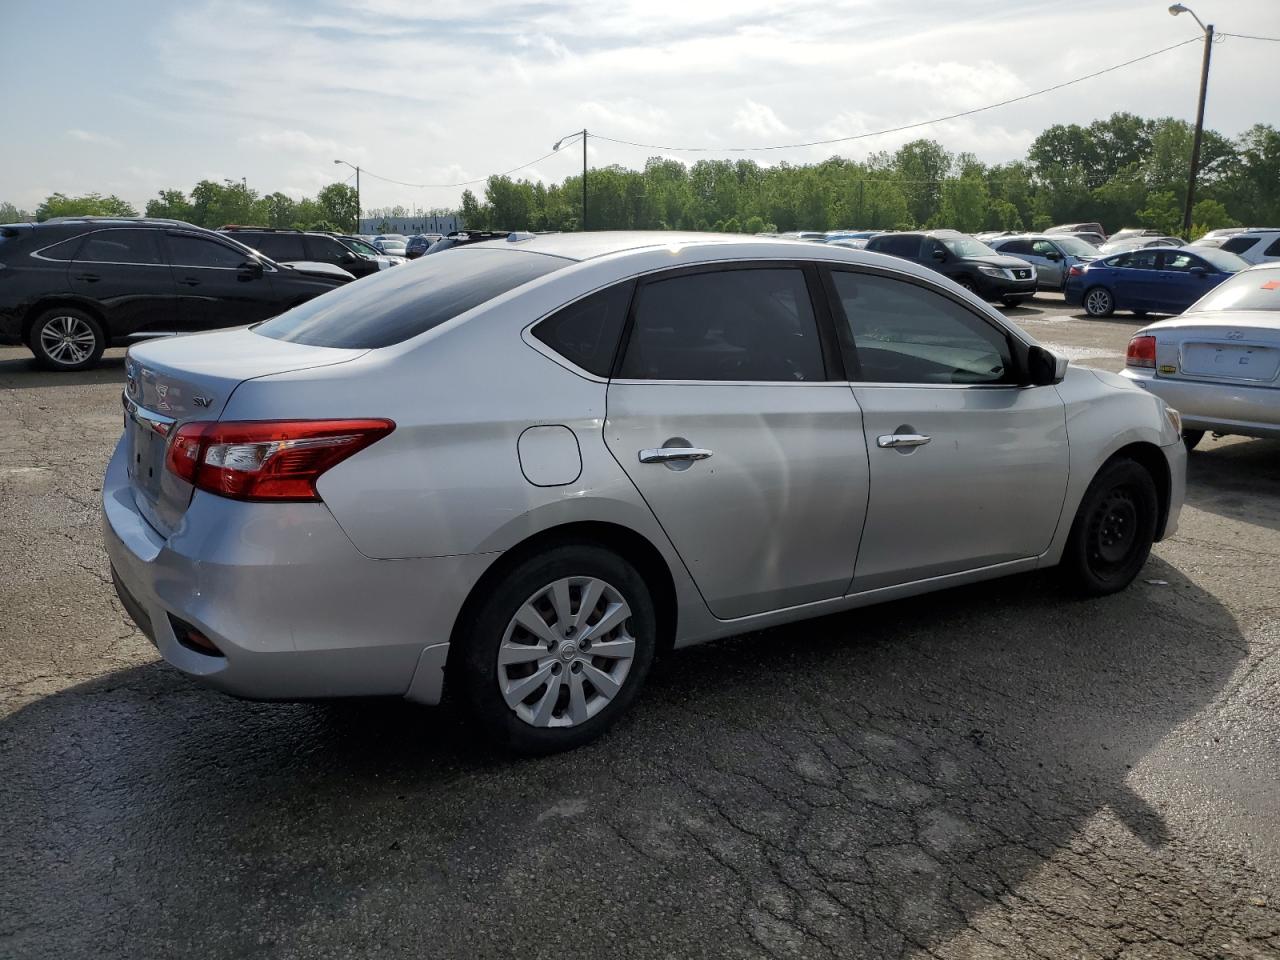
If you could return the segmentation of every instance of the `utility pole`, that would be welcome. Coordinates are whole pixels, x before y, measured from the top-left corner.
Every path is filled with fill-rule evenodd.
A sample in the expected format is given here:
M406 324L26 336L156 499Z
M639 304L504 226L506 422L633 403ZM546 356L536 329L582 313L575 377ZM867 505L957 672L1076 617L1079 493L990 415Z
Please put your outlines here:
M1193 142L1183 220L1183 235L1185 239L1191 240L1192 215L1196 182L1198 173L1203 133L1203 124L1212 46L1214 39L1214 26L1210 24L1206 26L1192 10L1183 4L1176 3L1169 7L1169 14L1176 16L1184 12L1190 13L1204 33L1204 40L1202 64L1197 113Z
M587 144L588 130L584 129L565 136L556 141L552 148L553 152L558 151L564 142L574 136L581 135L583 148L582 191L582 215L580 221L580 228L585 231L587 223L587 175L588 163Z
M334 159L333 163L346 165L355 171L356 185L356 193L357 207L356 211L354 233L359 235L361 206L360 193L360 167L343 160Z

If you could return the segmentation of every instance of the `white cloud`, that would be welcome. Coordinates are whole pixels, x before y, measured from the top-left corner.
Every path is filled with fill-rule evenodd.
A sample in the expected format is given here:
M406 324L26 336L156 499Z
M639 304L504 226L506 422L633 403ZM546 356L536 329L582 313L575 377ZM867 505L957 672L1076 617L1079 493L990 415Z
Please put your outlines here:
M77 129L71 129L66 131L66 136L77 141L116 148L121 146L120 142L109 136L94 132Z
M743 105L736 110L731 126L732 129L763 138L787 133L788 129L769 106L747 98Z
M288 152L336 157L341 151L351 151L332 139L317 137L300 130L290 129L278 129L280 130L262 131L241 137L240 142L247 145L259 146Z

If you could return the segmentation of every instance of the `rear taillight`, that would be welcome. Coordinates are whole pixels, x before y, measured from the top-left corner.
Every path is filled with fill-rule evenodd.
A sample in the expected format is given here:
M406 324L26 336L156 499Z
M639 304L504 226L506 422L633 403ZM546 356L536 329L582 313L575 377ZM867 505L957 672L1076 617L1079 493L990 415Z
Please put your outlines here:
M1082 266L1078 264L1074 264L1069 269L1068 276L1076 277L1083 276L1084 270Z
M349 419L341 420L194 422L182 425L170 440L166 458L167 469L197 488L232 499L252 501L320 501L315 485L322 473L393 431L395 423L384 419Z
M1152 336L1135 336L1129 342L1126 354L1126 366L1135 367L1156 368L1156 338Z

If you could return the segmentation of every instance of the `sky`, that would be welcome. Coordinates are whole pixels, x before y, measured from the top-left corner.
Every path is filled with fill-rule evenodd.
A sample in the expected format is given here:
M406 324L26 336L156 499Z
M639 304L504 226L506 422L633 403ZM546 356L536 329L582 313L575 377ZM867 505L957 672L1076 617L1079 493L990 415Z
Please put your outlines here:
M873 132L999 101L1069 80L1199 35L1191 16L1170 16L1161 0L558 0L0 0L0 58L5 63L6 95L0 121L0 198L32 210L48 193L114 193L140 206L162 188L190 189L200 179L246 178L254 189L302 197L353 174L335 158L361 166L364 209L402 204L410 209L457 205L463 187L397 185L377 176L418 184L451 184L504 171L544 156L556 140L576 129L649 144L716 147L711 153L684 153L589 140L590 164L641 167L652 154L693 162L726 147L784 144ZM1053 123L1086 123L1119 110L1194 120L1202 46L1192 43L1142 63L1054 92L964 119L838 145L744 154L764 163L818 161L836 154L857 159L925 135L991 163L1019 158L1040 130ZM1258 121L1280 127L1280 44L1230 37L1214 46L1205 124L1232 137ZM1220 31L1280 37L1280 0L1196 0L1189 6ZM517 174L551 183L581 169L581 147L572 144Z

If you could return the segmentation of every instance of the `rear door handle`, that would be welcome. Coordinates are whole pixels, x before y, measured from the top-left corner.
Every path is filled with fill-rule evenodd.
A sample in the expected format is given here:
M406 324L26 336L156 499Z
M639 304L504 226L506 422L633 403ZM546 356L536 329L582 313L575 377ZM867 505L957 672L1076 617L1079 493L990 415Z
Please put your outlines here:
M90 283L97 282L101 279L100 275L91 273L87 273L83 274L77 275L76 279Z
M688 447L663 447L661 448L647 448L639 451L639 459L641 463L689 462L709 459L713 455L713 451L704 448Z
M184 278L177 281L179 284L194 287L200 285L200 280L193 278Z
M893 448L916 447L924 445L931 441L931 436L920 434L891 434L878 436L877 443L880 448Z

